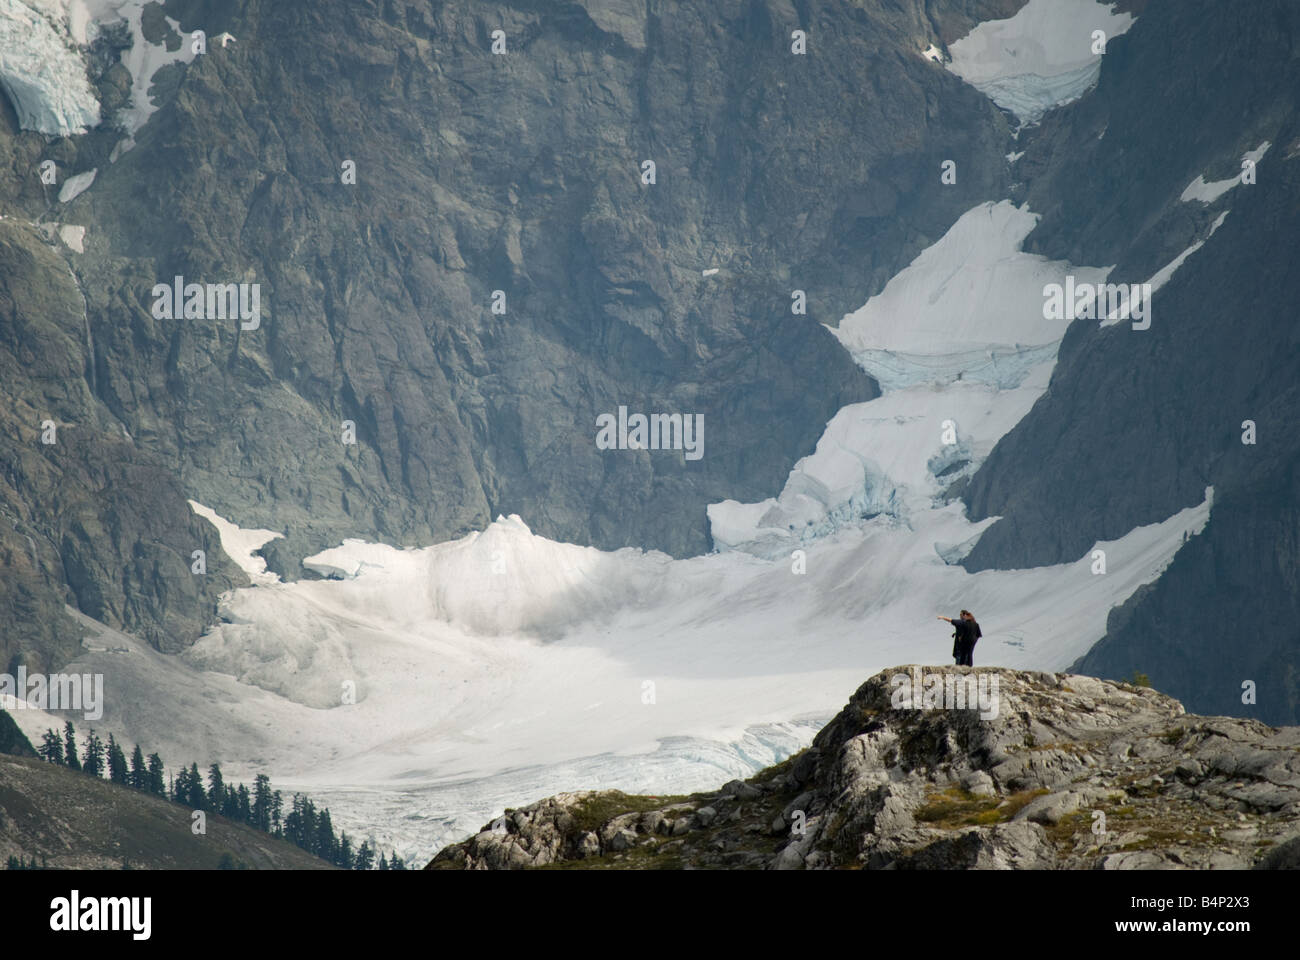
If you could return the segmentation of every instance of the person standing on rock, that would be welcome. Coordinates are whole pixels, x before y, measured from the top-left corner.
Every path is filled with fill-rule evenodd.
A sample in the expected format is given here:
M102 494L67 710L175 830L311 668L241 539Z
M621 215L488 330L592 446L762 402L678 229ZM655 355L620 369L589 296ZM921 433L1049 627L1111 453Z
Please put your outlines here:
M949 622L954 628L954 640L953 655L957 665L973 666L973 650L977 640L983 635L979 625L969 610L962 610L958 618L950 618L941 616L937 618Z

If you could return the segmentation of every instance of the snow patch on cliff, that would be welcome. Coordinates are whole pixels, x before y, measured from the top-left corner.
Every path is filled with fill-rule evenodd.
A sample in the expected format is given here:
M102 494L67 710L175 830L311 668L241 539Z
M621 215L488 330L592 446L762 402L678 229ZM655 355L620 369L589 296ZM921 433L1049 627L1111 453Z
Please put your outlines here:
M181 31L179 22L170 18L164 18L171 31L181 39L177 50L168 50L166 43L150 44L142 33L142 11L146 0L91 0L104 18L114 15L125 19L129 25L133 41L132 46L122 53L122 62L132 77L130 104L122 111L121 120L129 136L133 136L159 108L150 94L153 78L162 69L173 64L192 62L197 55L194 51L191 36Z
M61 225L58 231L61 240L71 249L78 253L84 253L84 240L86 232L86 227L79 225Z
M1240 174L1219 181L1207 182L1201 174L1187 186L1179 198L1183 202L1198 201L1205 204L1210 204L1242 182ZM1243 167L1248 160L1252 164L1257 164L1271 146L1271 142L1265 141L1256 148L1242 155Z
M1051 109L1079 98L1096 83L1103 55L1093 53L1093 31L1102 30L1107 41L1127 31L1135 21L1131 14L1114 12L1113 5L1092 0L1031 0L1011 18L980 23L968 35L948 46L952 61L947 68L1019 118L1022 125L1034 122Z
M220 516L213 510L193 500L188 500L194 513L209 521L216 528L224 552L256 584L268 585L280 582L279 576L268 571L265 559L256 555L256 551L272 540L283 537L281 533L263 529L243 529Z
M93 182L97 173L97 168L75 175L66 180L59 192L58 199L60 203L67 203L74 199L86 190Z

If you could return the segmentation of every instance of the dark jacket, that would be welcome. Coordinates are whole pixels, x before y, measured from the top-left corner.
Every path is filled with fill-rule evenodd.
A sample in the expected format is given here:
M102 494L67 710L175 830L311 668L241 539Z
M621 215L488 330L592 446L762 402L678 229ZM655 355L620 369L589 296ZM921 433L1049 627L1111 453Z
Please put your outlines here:
M968 621L958 616L951 619L954 630L954 641L953 656L957 657L960 650L973 650L977 640L983 635L977 622L973 620Z

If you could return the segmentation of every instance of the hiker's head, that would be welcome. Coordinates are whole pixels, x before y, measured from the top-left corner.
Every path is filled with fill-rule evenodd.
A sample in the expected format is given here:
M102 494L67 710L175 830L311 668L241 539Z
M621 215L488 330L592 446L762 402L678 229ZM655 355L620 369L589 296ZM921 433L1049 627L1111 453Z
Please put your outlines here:
M963 619L974 620L973 614L969 611L964 609L960 611L960 615Z

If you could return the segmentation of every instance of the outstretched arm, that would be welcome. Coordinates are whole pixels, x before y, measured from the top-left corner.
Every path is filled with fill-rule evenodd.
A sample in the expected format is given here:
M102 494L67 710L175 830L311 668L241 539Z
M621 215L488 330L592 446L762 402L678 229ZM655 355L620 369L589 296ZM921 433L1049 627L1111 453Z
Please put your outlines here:
M946 621L950 623L954 621L950 618L942 616L938 616L937 619Z

